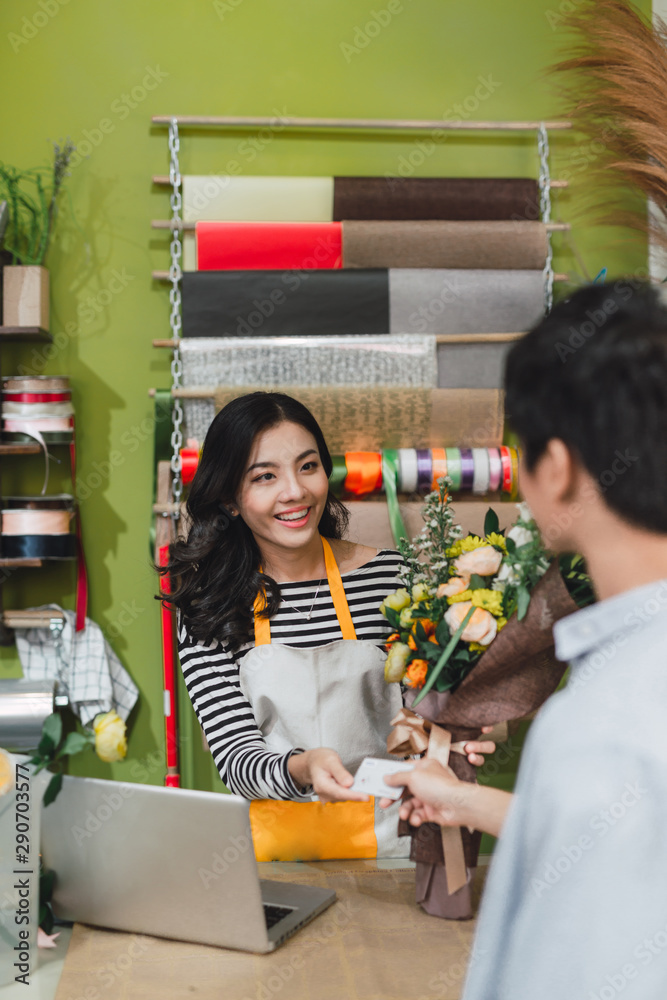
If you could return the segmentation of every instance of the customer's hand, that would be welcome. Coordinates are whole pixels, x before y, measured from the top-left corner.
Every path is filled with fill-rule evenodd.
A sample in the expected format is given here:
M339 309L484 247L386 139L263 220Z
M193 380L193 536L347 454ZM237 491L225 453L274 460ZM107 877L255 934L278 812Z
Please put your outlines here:
M343 765L338 753L330 748L316 748L302 753L294 754L289 758L288 768L293 778L297 783L305 786L312 785L321 802L348 801L346 800L369 802L369 796L363 793L349 791L354 779Z
M414 770L387 775L384 780L387 785L395 787L405 786L413 796L400 804L399 814L401 819L409 821L411 825L418 826L425 822L434 822L442 826L460 826L466 823L466 808L470 784L459 780L451 769L432 759L425 758L415 762ZM391 804L392 800L382 799L380 805L384 808Z
M482 766L485 762L485 755L494 753L496 749L496 742L488 741L471 741L465 744L464 749L470 763L476 766ZM482 733L490 733L495 727L490 725L482 728Z

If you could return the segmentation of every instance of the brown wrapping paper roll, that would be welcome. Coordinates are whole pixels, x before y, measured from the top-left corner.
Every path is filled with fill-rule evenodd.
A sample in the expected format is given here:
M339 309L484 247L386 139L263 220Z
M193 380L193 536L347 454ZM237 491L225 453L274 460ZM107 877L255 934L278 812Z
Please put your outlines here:
M262 390L283 392L301 401L313 414L322 428L330 453L343 453L349 451L378 451L386 448L472 447L497 447L502 443L503 425L503 391L498 389L437 389L378 386L262 386ZM215 393L216 412L232 399L252 391L258 387L218 387Z
M334 182L333 220L337 221L363 219L368 220L420 220L433 219L456 220L508 220L535 221L540 218L538 185L536 180L528 178L411 178L373 177L335 177Z
M542 269L546 261L548 239L546 226L540 222L486 221L447 221L430 219L418 221L378 221L360 220L342 221L343 268L427 268L450 269Z

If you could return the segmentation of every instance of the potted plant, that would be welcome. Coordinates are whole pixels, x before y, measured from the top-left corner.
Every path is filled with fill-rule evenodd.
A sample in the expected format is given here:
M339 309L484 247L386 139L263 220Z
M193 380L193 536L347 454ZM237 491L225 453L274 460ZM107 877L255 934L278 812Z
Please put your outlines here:
M11 256L11 265L3 267L3 325L11 327L39 327L45 330L49 329L49 271L43 266L57 211L58 199L68 172L68 167L75 147L68 138L63 144L54 143L53 166L20 170L0 162L0 198L6 201L8 209L8 220L4 241L5 257Z

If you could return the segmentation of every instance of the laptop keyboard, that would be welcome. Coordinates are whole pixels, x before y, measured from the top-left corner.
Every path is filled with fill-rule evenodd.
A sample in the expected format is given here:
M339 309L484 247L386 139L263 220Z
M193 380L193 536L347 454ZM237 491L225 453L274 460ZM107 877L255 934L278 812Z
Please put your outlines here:
M294 907L288 907L265 903L263 905L267 930L270 930L274 926L282 919L293 911Z

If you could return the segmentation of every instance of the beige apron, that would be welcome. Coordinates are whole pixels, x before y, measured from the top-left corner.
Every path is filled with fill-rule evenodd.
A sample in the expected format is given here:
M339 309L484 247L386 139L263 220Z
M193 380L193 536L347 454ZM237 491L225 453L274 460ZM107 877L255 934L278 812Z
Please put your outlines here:
M365 755L392 759L385 747L392 719L402 706L399 686L384 683L385 653L372 642L357 640L339 572L328 541L322 540L331 595L344 639L306 650L270 642L270 621L257 616L263 605L262 597L255 603L255 646L240 662L240 687L253 708L257 724L269 750L284 754L296 746L308 750L324 746L338 751L344 765L353 775ZM253 800L250 815L257 860L311 860L333 858L409 857L410 839L397 837L398 804L381 811L376 801L321 804L314 795L310 801Z

